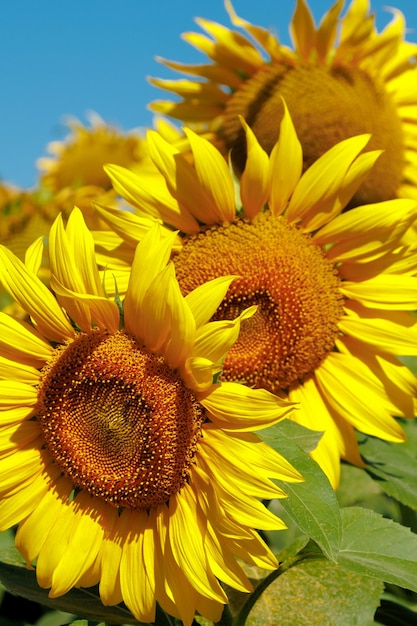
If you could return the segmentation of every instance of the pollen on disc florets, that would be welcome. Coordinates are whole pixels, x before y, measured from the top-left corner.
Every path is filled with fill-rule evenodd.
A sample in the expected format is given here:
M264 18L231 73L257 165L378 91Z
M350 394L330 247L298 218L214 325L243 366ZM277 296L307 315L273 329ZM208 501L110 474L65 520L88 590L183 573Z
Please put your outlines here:
M403 132L396 106L386 88L378 79L358 68L340 67L291 66L284 64L266 65L231 96L226 108L222 130L227 149L232 151L232 159L238 170L243 171L246 158L246 139L238 115L242 115L254 132L263 148L270 153L277 139L283 114L283 97L287 105L303 149L305 169L309 167L320 156L343 139L365 133L372 134L366 150L383 150L382 154L352 200L351 206L394 199L403 178L404 160Z
M74 341L57 349L55 355L44 368L40 386L37 415L48 451L63 473L71 479L76 488L82 489L118 508L149 508L168 501L188 480L204 417L201 406L176 373L158 356L139 346L133 337L122 331L110 335L98 329L88 333L79 334Z
M310 237L301 233L295 226L288 224L285 218L265 212L250 220L241 220L218 227L212 227L200 234L187 239L180 253L174 257L176 272L182 292L186 294L199 285L220 275L229 274L237 275L213 319L233 319L250 305L259 305L254 316L242 322L239 338L229 351L224 362L223 375L226 380L239 381L251 386L276 392L287 389L293 384L302 382L314 371L333 348L338 331L338 322L343 313L343 298L339 290L340 280L335 269L325 257L321 249L313 244Z

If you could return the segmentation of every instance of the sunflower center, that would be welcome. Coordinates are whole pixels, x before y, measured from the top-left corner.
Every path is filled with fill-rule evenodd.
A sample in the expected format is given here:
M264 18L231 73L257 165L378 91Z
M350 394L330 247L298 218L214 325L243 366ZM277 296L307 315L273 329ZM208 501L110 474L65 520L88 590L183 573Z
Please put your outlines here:
M343 301L339 288L339 279L333 267L317 246L294 226L288 224L285 218L267 213L258 214L252 221L242 220L219 228L213 227L194 237L189 237L181 251L174 259L181 290L185 294L209 279L229 273L240 276L232 284L213 319L233 319L245 308L254 304L259 308L253 317L243 322L238 340L227 354L222 373L226 380L239 381L254 387L267 389L273 392L288 389L292 383L300 383L314 371L333 348L338 329L338 322L343 312Z
M236 115L241 114L254 131L260 143L267 152L271 151L277 139L283 112L282 96L284 98L292 117L297 134L303 147L304 165L307 169L317 158L341 140L364 133L373 134L365 150L382 149L383 153L353 199L352 206L395 198L403 177L404 159L401 123L394 103L383 85L359 69L336 67L331 68L275 65L269 65L262 69L231 97L225 113L224 134L227 148L232 150L232 157L237 168L242 171L246 160L246 146L244 132Z
M57 349L54 357L44 369L39 394L39 406L37 415L49 452L64 474L71 478L76 488L85 489L92 495L103 499L115 507L132 509L152 507L165 502L187 482L201 430L203 415L199 404L190 390L185 387L177 373L167 366L163 358L148 352L137 344L134 338L121 331L111 335L99 330L86 334L81 334L69 345Z

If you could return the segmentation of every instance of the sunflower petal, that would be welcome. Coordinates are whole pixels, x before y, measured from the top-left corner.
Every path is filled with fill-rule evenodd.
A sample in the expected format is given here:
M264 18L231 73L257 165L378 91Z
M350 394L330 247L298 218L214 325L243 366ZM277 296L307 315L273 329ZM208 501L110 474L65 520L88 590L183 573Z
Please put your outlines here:
M227 602L227 597L213 575L207 567L201 524L204 523L190 487L186 485L176 497L170 499L169 508L170 515L169 520L169 540L173 555L177 564L184 572L186 576L193 584L199 593L204 596L220 602ZM183 533L186 528L188 533Z
M178 150L167 142L155 131L148 131L147 138L151 157L156 166L164 177L167 185L172 195L178 202L183 212L204 223L213 223L219 220L219 213L211 195L200 181L195 169Z
M204 283L199 286L185 296L186 301L192 312L196 323L197 328L208 322L224 298L231 283L237 277L233 276L221 276Z
M270 159L269 173L271 188L269 201L269 205L271 212L277 215L282 213L286 207L289 199L298 185L302 171L303 163L301 142L298 139L291 117L284 100L283 99L284 114L281 122L279 138L271 152Z
M412 311L417 309L417 278L410 276L380 274L370 279L357 282L344 281L340 287L340 291L348 298L358 301L363 305L373 308L377 308L397 310L399 309Z
M53 347L41 337L39 333L28 324L20 320L16 320L3 312L0 311L0 346L2 355L8 358L37 368L42 366L50 357L53 352Z
M143 302L146 292L159 273L165 268L169 259L176 233L172 233L170 237L161 238L161 226L156 222L137 246L131 272L128 289L124 302L124 307L125 323L127 330L138 338L143 338L143 325L142 312Z
M184 130L190 142L191 148L193 153L196 172L201 185L212 198L212 209L218 216L216 221L231 221L234 219L236 210L235 203L235 195L233 179L229 169L224 159L215 147L206 140L189 129Z
M209 411L211 419L223 429L242 432L260 429L266 425L271 425L288 416L294 409L296 405L283 400L263 389L253 389L234 382L227 382L215 387L208 395L203 395L200 399L201 404Z
M141 176L123 167L113 164L109 164L103 167L111 180L115 191L128 201L131 204L138 209L139 213L147 217L152 217L157 219L161 219L166 223L187 233L199 232L197 223L193 217L188 215L179 209L178 203L171 195L165 185L155 184L155 176L144 175Z
M44 284L34 275L25 266L15 255L4 246L0 246L0 281L6 289L12 296L32 318L39 332L49 339L60 342L74 336L74 330L62 311L56 300Z
M247 152L246 164L240 180L240 195L245 215L250 218L261 212L265 205L270 194L270 179L268 173L269 158L267 154L259 144L253 132L242 117L239 118L246 134Z
M315 216L318 207L322 213L328 213L330 219L334 204L338 202L338 198L346 175L351 165L369 141L370 135L365 134L343 140L331 148L314 162L302 176L291 198L287 211L288 221L295 222L302 221L303 227L310 230L309 221Z
M400 442L405 440L404 431L387 410L387 404L379 389L376 389L372 377L367 374L367 369L359 359L336 353L331 353L321 365L316 372L317 381L321 392L331 406L345 419L360 431L390 441ZM358 403L358 398L366 398L366 402Z

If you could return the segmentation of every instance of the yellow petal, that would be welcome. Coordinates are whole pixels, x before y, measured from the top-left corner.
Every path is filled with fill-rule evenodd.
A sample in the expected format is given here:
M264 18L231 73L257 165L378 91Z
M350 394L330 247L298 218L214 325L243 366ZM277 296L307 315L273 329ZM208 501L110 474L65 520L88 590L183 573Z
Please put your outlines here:
M28 324L20 320L16 320L8 315L0 311L0 346L2 355L8 358L37 368L42 366L51 356L53 352L53 347L47 342Z
M99 590L102 603L107 606L118 604L123 601L123 598L120 585L120 563L125 535L125 528L123 518L124 515L129 515L129 511L125 510L113 520L113 524L108 527L104 536L100 552L101 574L100 585Z
M52 276L50 283L60 300L67 303L71 301L83 307L78 309L69 306L74 316L74 321L79 325L81 329L87 332L91 329L91 319L101 328L107 329L111 332L115 332L119 328L120 317L119 310L115 302L110 301L105 297L97 296L84 293L78 293L67 288ZM80 311L89 311L86 316Z
M234 10L231 0L225 0L225 7L232 24L246 31L254 40L258 42L263 49L274 59L281 60L282 56L281 47L274 34L270 30L253 24L239 17ZM236 85L229 81L225 82L218 80L217 82L230 86L232 88L240 88L240 83Z
M218 209L211 194L200 181L195 169L178 150L167 142L155 131L148 131L147 138L151 157L166 181L168 188L173 196L178 202L183 212L204 223L212 223L218 221L219 217Z
M338 0L325 15L317 31L316 46L318 57L320 61L324 61L332 49L336 39L338 23L338 18L344 4L344 0Z
M290 390L289 397L291 401L299 402L299 410L295 411L290 419L301 425L314 431L320 431L322 435L316 448L309 455L316 461L328 478L330 483L335 490L338 486L340 481L340 457L344 456L345 450L343 438L318 389L314 378L312 378Z
M1 426L15 424L19 424L26 420L31 418L35 412L35 406L23 406L19 407L15 407L11 409L7 410L0 410L0 422Z
M117 165L109 164L103 167L111 180L115 191L138 209L139 213L149 218L150 217L161 219L167 224L187 233L193 233L198 232L198 225L195 219L180 210L177 202L168 191L165 184L160 184L159 179L155 176L150 176L145 173L141 176L123 167Z
M35 406L38 400L38 393L36 388L31 385L19 381L5 380L0 380L0 410L6 410L21 406Z
M338 198L346 175L351 165L369 141L371 135L361 135L341 141L331 148L314 162L302 176L291 198L287 211L287 216L290 222L302 221L304 227L309 229L309 220L315 217L318 209L323 213L328 213L330 218L334 204L338 202Z
M51 529L60 513L63 501L67 500L73 488L71 481L68 478L64 477L56 481L52 488L48 489L44 496L28 518L23 521L16 534L16 546L23 556L28 564L32 563L39 553Z
M48 484L43 473L37 476L34 474L32 479L28 485L22 486L17 493L9 497L2 497L0 504L0 531L5 530L17 524L30 515L40 501L44 496L48 490Z
M390 441L400 442L404 440L405 436L401 427L390 414L387 409L385 398L380 389L376 387L375 382L368 373L367 369L359 359L345 354L331 353L315 372L321 393L332 407L345 419L360 431ZM363 400L358 404L358 398Z
M312 51L316 48L316 31L314 21L310 11L304 0L297 0L296 9L293 16L290 29L295 49L303 60L308 60Z
M237 277L233 276L222 276L204 283L196 288L185 296L186 301L192 312L196 323L197 328L208 322L224 298L231 283Z
M187 484L176 497L169 500L169 541L174 558L179 568L183 570L186 576L200 594L211 599L221 602L227 601L227 597L213 575L207 567L200 517L201 515L192 490Z
M7 426L2 425L0 429L0 446L2 456L19 453L20 449L24 448L31 443L36 447L36 441L41 435L40 427L37 421L27 421Z
M205 439L201 448L201 453L206 455L207 462L213 464L212 468L212 472L215 477L220 470L227 478L231 487L235 489L237 494L241 489L245 494L262 499L271 499L284 496L283 492L269 479L268 474L265 468L258 469L252 462L253 455L248 455L241 457L238 454L242 448L247 452L247 448L243 446L239 447L239 442L229 436L230 440L230 447L228 451L223 438L210 437L211 433L210 429L204 429L204 436ZM273 472L276 478L281 458L277 456L276 461L277 465ZM256 443L252 442L254 448ZM294 469L293 474L297 474Z
M166 266L169 259L176 234L172 233L169 237L162 238L161 233L161 227L156 222L137 246L134 259L127 293L124 302L125 325L128 331L138 338L143 337L143 329L142 308L143 302L146 292L157 276Z
M395 312L390 315L388 311L379 311L376 313L369 309L369 317L365 317L363 312L361 312L361 318L353 315L344 315L339 322L339 327L340 331L366 344L378 348L380 352L385 352L389 354L409 356L417 355L417 326L411 315L404 312ZM348 304L352 311L354 308L354 300Z
M273 424L288 416L294 409L295 405L279 398L263 389L253 389L234 382L226 382L213 388L210 393L204 394L199 398L202 405L209 411L211 419L223 429L242 432L260 429L265 426Z
M73 293L83 293L85 287L77 266L78 265L74 251L70 245L69 239L65 230L62 215L58 215L51 227L49 239L49 256L51 268L51 287L56 292L58 299L69 315L83 331L87 332L91 327L91 316L89 308L75 297ZM64 293L68 290L68 296Z
M31 385L36 385L39 383L40 375L39 371L35 367L0 356L0 379L9 379Z
M141 216L129 211L123 211L119 208L103 206L97 203L93 203L94 208L96 209L100 216L111 228L111 232L107 231L97 231L93 232L94 241L101 246L105 246L110 249L118 248L124 241L129 243L129 252L132 257L138 243L154 224L157 220L151 216ZM166 231L162 230L162 237L165 233L171 235L171 230L166 229ZM115 233L119 235L119 239L115 239Z
M89 294L99 296L104 296L96 261L95 254L95 249L93 237L86 225L81 211L75 206L68 219L66 233L71 246L83 287L82 291Z
M222 363L227 353L237 340L240 330L240 325L242 321L250 318L257 310L257 306L252 306L242 312L241 315L233 320L222 320L210 322L199 328L196 334L195 343L192 354L193 357L202 357L207 358L216 363Z
M300 179L303 165L302 148L297 136L292 120L284 100L283 99L284 114L280 126L280 132L278 141L272 150L270 157L269 174L271 185L269 204L271 211L277 215L281 214L284 210Z
M38 330L46 337L52 340L60 342L74 336L74 330L62 311L58 303L46 286L34 275L28 271L24 264L4 246L0 246L0 281L6 289L12 296L32 318Z
M213 384L213 377L221 371L221 365L215 364L209 359L201 357L192 357L186 361L184 365L180 369L181 378L187 387L196 391L204 392L210 388Z
M213 202L213 209L218 216L216 221L232 221L235 217L236 212L234 184L232 176L226 162L219 151L209 142L189 129L184 129L190 143L194 158L196 172L201 185L211 197Z
M210 40L202 42L197 46L201 49L201 45L205 46L204 52L220 63L225 63L227 67L231 63L233 67L238 67L241 71L250 75L264 62L258 50L248 39L224 26L215 22L206 19L196 18L196 22L207 32L214 38L216 46ZM193 45L199 40L194 38ZM183 36L188 42L190 38ZM190 35L197 35L193 33Z
M171 265L173 271L166 295L167 304L170 314L170 322L171 330L166 344L164 348L163 355L169 365L174 369L182 365L191 354L195 342L196 326L193 314L180 290L179 285L175 276L173 265Z
M387 233L399 226L403 226L403 230L398 229L398 236L406 230L411 221L415 220L417 215L417 201L409 199L399 199L362 206L335 217L312 237L318 245L335 244L341 242L352 241L351 247L354 247L355 242L363 235L376 240L379 247L381 246L381 236L386 240Z
M149 517L147 511L128 511L129 519L130 532L126 532L124 540L120 565L120 582L124 602L137 619L143 622L154 622L155 618L155 589L147 575L144 557L145 530L149 523Z
M29 271L36 275L37 275L41 266L44 249L44 238L41 236L34 241L27 249L25 253L25 264Z
M92 565L98 553L103 537L103 528L101 520L106 514L109 507L103 500L92 499L88 491L81 491L72 502L73 511L73 518L72 523L63 539L65 548L53 572L51 589L48 597L58 597L65 594L72 588L78 585L81 578Z
M250 218L262 211L268 199L270 193L269 164L269 158L267 154L259 144L253 132L241 116L240 119L246 135L247 153L247 157L245 167L240 180L240 195L245 215Z
M238 458L247 462L246 469L243 469L244 474L251 471L250 468L255 468L258 475L270 478L275 478L287 482L296 482L304 480L299 472L282 456L253 433L226 433L209 424L204 427L204 434L210 446L215 447L218 453L230 458L232 463ZM235 451L232 455L227 452L232 449ZM293 414L299 414L297 409ZM201 444L206 443L201 440Z
M217 495L221 506L229 518L241 525L262 530L279 530L285 528L285 524L271 512L257 499L246 493L241 489L237 490L235 484L230 482L227 475L213 466L214 472L209 469L210 465L210 458L205 463L205 459L202 455L201 462L207 473L215 477Z
M411 276L407 276L387 274L380 274L368 280L353 282L345 281L341 283L340 290L346 297L358 301L366 307L396 310L400 309L413 311L417 309L417 278Z
M209 520L208 525L207 532L205 536L205 545L208 565L215 576L222 581L233 588L244 593L252 591L252 586L249 580L235 560L234 556L230 550L227 542L220 534L215 532Z

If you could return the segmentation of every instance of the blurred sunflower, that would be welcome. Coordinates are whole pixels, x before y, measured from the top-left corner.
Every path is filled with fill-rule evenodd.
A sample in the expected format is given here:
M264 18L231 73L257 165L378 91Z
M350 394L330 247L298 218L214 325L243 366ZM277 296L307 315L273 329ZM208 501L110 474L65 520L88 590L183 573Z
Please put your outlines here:
M93 241L79 210L73 210L66 229L60 216L51 227L49 249L53 295L36 276L43 245L39 240L31 247L25 265L4 246L0 246L0 278L31 318L32 326L0 312L0 396L1 416L0 529L20 523L15 543L29 564L35 565L38 582L56 598L74 587L98 584L103 603L110 606L123 600L138 620L154 622L156 602L165 610L190 626L195 611L217 622L227 599L218 579L244 592L252 589L235 556L267 569L278 567L275 558L254 529L281 529L285 525L262 505L259 499L285 496L269 478L298 481L302 478L290 464L250 432L277 422L292 412L292 404L262 390L252 390L234 383L212 382L219 375L225 354L238 336L240 324L254 313L251 307L233 321L208 322L234 277L221 277L182 297L169 256L176 234L167 235L155 224L137 247L126 297L117 303L105 297L95 261Z
M401 197L417 197L417 45L405 42L405 22L402 13L393 9L394 18L382 33L378 33L367 0L353 0L339 25L339 18L344 2L339 0L330 8L317 28L305 0L298 0L290 27L293 49L283 46L270 31L252 24L237 16L229 0L225 0L225 5L233 25L243 30L245 34L205 19L196 20L209 36L193 32L184 34L183 38L210 58L210 64L188 65L160 59L169 68L197 78L174 80L151 79L152 83L181 97L181 102L157 101L150 105L151 109L183 121L206 136L227 155L230 150L236 172L243 171L246 158L245 135L238 118L241 114L254 132L262 147L269 153L273 148L283 113L282 97L286 101L303 148L305 170L327 150L343 139L364 133L372 134L366 150L381 149L384 153L351 200L351 206Z
M286 108L278 141L268 157L248 125L242 120L248 146L246 166L240 181L240 201L236 208L234 179L221 153L209 142L191 130L185 130L192 149L194 164L152 130L148 136L150 154L161 174L160 183L115 165L105 166L117 192L136 207L138 215L97 207L122 241L114 250L101 245L102 261L122 268L135 244L134 237L144 232L144 214L149 214L182 231L182 244L173 259L183 295L226 271L238 275L212 318L216 320L235 319L247 305L258 305L256 315L242 322L239 339L227 354L223 369L224 380L243 382L252 388L263 388L302 404L292 418L305 426L325 433L313 455L335 487L339 483L340 457L361 466L354 429L395 443L404 440L403 431L393 416L414 417L417 381L396 355L417 355L417 324L410 312L417 308L416 247L402 244L402 237L417 216L416 200L397 199L364 206L341 213L380 156L378 151L361 153L369 140L369 134L347 139L330 149L303 174L302 148Z
M103 164L110 160L120 165L132 168L147 160L146 145L142 137L133 132L125 133L107 124L96 114L91 114L90 119L90 127L85 127L77 120L72 118L67 121L71 132L63 142L51 142L47 148L53 156L39 159L38 163L41 173L39 180L33 189L23 190L3 183L0 187L0 242L8 246L20 259L24 258L25 251L36 238L47 234L53 221L60 212L67 217L75 205L81 208L88 224L92 227L99 228L99 223L91 208L91 200L98 200L115 205L115 196L109 179L103 169Z

